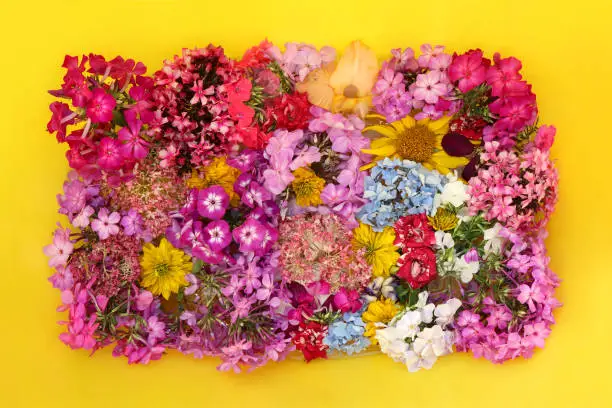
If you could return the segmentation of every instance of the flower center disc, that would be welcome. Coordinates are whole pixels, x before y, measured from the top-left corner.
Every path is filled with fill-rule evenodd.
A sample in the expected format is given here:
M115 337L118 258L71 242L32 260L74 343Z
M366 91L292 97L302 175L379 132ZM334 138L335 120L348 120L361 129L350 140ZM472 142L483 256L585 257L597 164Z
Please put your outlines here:
M399 134L396 143L396 151L402 158L418 162L425 162L430 159L434 151L435 143L435 134L426 126L418 124L410 128Z

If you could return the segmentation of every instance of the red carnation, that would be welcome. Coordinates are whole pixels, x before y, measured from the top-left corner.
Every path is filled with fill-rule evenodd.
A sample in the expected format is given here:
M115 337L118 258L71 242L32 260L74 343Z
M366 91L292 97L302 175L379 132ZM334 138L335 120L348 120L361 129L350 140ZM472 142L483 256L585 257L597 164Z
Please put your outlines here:
M422 213L420 214L404 216L399 219L394 226L396 237L394 244L399 246L404 249L427 246L425 247L432 246L436 243L434 230L429 224L426 214Z
M429 283L437 277L436 260L435 252L429 247L408 248L405 253L398 260L399 269L397 273L397 276L407 281L412 289L418 289Z
M328 346L322 343L327 334L327 327L313 321L301 321L296 332L294 334L292 340L296 347L296 349L302 351L304 357L307 362L317 358L327 358L327 352Z
M294 94L284 94L278 97L269 100L266 107L266 122L262 128L269 129L273 126L277 129L286 129L290 131L307 128L310 117L310 109L311 105L308 101L306 94L298 93Z

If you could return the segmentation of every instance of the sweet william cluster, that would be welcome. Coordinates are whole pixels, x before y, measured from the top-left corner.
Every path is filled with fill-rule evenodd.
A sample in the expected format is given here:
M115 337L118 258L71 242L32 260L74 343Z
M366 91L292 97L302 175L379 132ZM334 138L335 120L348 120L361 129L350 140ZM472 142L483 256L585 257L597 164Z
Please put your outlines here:
M295 350L308 361L377 348L412 371L431 368L438 358L460 350L496 362L531 356L549 334L555 308L560 305L553 294L560 281L550 269L544 243L546 224L556 204L558 177L549 155L556 128L538 125L536 97L522 76L520 60L495 54L489 60L481 50L450 54L441 46L422 45L418 54L411 48L392 50L390 59L380 62L371 48L355 41L343 51L290 42L282 49L264 40L237 60L226 56L221 47L186 49L148 76L144 64L118 57L109 61L98 55L65 58L66 75L50 106L52 116L46 129L68 147L67 158L71 171L58 198L59 213L67 217L44 250L55 273L48 279L61 293L60 312L68 312L60 339L72 348L95 351L108 346L131 363L148 363L172 348L195 357L214 356L222 359L218 369L239 371L281 360Z

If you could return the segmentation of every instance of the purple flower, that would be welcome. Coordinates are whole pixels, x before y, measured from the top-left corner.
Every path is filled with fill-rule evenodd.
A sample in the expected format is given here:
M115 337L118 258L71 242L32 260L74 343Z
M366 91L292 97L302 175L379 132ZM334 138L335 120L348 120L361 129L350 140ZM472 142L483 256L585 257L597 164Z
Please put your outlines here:
M269 191L261 186L260 184L255 182L251 182L246 190L242 195L241 200L244 204L251 208L255 208L256 206L261 207L264 201L270 200L273 198Z
M50 267L65 266L69 257L73 251L74 245L70 238L70 229L58 229L55 230L52 244L48 245L43 248L44 254L50 258L48 263Z
M241 173L236 180L234 184L234 191L239 194L243 194L249 186L254 179L253 175L249 173Z
M215 185L198 192L197 207L198 211L201 216L214 220L221 219L225 214L225 212L229 205L229 197L222 187Z
M199 286L198 284L198 280L195 275L191 274L184 275L186 280L190 285L184 290L184 294L188 296L189 296L195 293Z
M197 321L195 313L191 311L184 311L180 316L180 320L184 321L188 324L186 325L192 326L192 327L196 325Z
M294 179L294 177L290 170L289 166L293 157L293 150L289 151L283 151L271 156L269 162L271 167L263 171L264 187L273 194L278 195L282 193L285 189Z
M79 228L86 228L90 223L90 217L94 214L95 210L90 206L85 206L79 213L72 221L72 225Z
M140 311L143 311L149 308L149 307L153 301L153 296L151 292L144 290L143 289L136 297L136 309Z
M234 229L232 233L234 240L239 244L241 252L254 252L258 250L264 241L264 236L266 232L266 227L260 222L254 219L248 219L240 226Z
M165 323L160 321L159 321L158 317L154 315L148 318L147 322L148 330L149 335L147 340L150 345L155 345L158 340L162 340L166 337L165 332Z
M261 279L261 287L258 288L256 294L256 298L261 301L265 301L269 299L274 290L274 283L272 274L268 273L264 273Z
M128 127L121 128L118 132L118 138L123 144L120 150L124 157L139 160L143 159L147 156L149 143L140 137L140 132L143 122L135 118L135 112L128 112L125 113L125 117Z
M72 214L80 212L86 204L87 192L83 181L76 179L65 182L63 187L64 191L64 196L57 194L57 200L60 207L60 213L65 214Z
M243 285L243 283L241 279L240 280L235 272L231 277L230 280L229 284L221 289L221 291L227 298L236 296L238 292L242 289Z
M124 229L124 235L131 236L136 234L140 234L142 231L142 218L138 212L134 209L130 209L127 214L122 217L121 224Z
M74 284L73 275L69 267L67 266L62 266L60 265L56 267L56 273L47 279L51 282L54 288L64 291L72 288Z
M235 297L233 301L234 305L234 310L230 314L232 323L235 323L238 318L244 318L248 317L252 304L256 301L252 297L246 298L248 297Z
M227 162L230 166L234 167L244 173L250 171L253 167L256 160L260 157L260 153L249 149L245 149L236 156L232 158L230 158Z
M242 281L244 287L244 291L248 296L255 290L261 287L260 276L261 278L261 270L257 267L255 262L249 262L243 276Z
M222 261L222 256L216 252L211 249L206 243L200 243L192 248L192 255L197 258L207 263L212 264L216 264Z
M217 252L221 251L225 248L231 243L232 237L230 230L229 224L223 220L219 220L211 222L205 227L203 231L204 235L204 240L210 247L213 251Z
M107 208L101 208L98 213L98 218L93 220L91 223L91 227L94 231L98 233L100 240L105 240L111 235L115 235L119 233L119 228L118 224L121 218L118 212L112 212L110 215Z
M295 156L293 160L290 165L290 169L293 170L310 165L312 163L317 162L321 159L321 155L318 148L315 146L308 146L310 147L305 147L299 152Z

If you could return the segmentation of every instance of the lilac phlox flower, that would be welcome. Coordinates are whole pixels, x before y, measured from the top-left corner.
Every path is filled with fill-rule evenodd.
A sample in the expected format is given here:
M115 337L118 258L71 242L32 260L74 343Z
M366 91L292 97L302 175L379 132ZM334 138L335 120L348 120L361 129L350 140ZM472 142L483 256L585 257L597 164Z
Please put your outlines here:
M543 303L546 299L546 297L542 291L538 283L534 282L531 286L524 284L519 285L517 289L519 292L516 298L520 303L524 304L528 304L530 312L535 312L536 308L535 303Z
M73 251L74 245L70 238L70 229L59 229L55 230L52 244L48 245L43 248L44 254L50 258L48 263L50 267L65 266L69 257Z
M306 146L296 153L294 158L289 167L293 171L301 167L306 167L312 163L320 161L321 155L319 149L315 146Z
M125 235L130 236L142 233L142 218L136 210L132 208L122 217L121 222L121 226L123 227Z
M261 286L257 290L256 294L256 298L261 301L265 301L269 299L274 290L274 284L273 275L270 273L263 273L261 280Z
M188 296L194 294L197 290L199 286L198 284L198 280L195 275L194 275L190 273L190 274L185 275L185 279L189 284L189 286L184 290L184 294Z
M124 115L128 126L123 128L118 131L118 139L123 143L120 148L121 153L124 157L137 160L142 160L147 156L149 149L148 150L149 143L140 136L140 132L143 124L141 120L137 119L134 111L126 111L125 115Z
M63 291L67 290L73 287L74 283L73 275L71 271L69 266L58 265L56 268L56 273L47 279L52 283L53 287Z
M263 202L272 199L272 196L269 191L256 182L251 182L246 190L242 193L241 200L244 204L251 208L260 207L263 205Z
M153 302L153 297L152 293L146 290L143 290L136 296L135 301L136 309L140 311L144 311L148 309L149 307Z
M90 223L90 217L95 213L95 209L88 205L84 207L72 221L72 225L78 228L86 228Z
M118 224L122 218L118 212L113 212L109 214L109 210L106 208L101 208L98 212L98 217L91 222L91 226L92 230L96 232L101 240L105 240L111 235L115 235L119 233L119 228Z
M165 331L166 326L164 322L160 321L159 320L158 316L154 315L148 318L147 323L148 336L147 340L150 345L155 345L159 340L163 340L166 336Z
M257 300L253 297L243 297L235 295L233 299L234 310L230 314L231 318L231 322L234 323L240 318L247 318L249 315L250 310L251 312L251 307Z
M256 290L261 287L261 283L260 279L261 275L261 268L257 267L255 262L251 262L247 264L246 268L243 273L242 282L244 289L244 293L248 295L252 294L254 290Z

